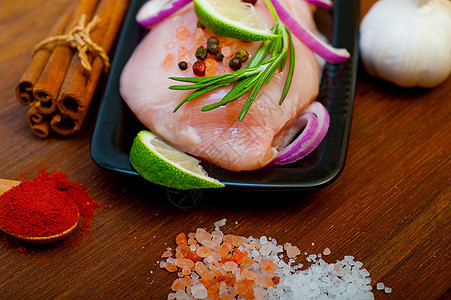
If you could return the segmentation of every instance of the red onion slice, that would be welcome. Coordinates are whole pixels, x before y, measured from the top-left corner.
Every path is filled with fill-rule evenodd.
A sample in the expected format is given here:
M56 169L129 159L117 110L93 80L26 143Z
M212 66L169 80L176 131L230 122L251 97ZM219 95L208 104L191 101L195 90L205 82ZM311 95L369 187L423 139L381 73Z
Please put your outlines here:
M150 0L145 2L138 12L136 16L136 20L142 27L149 28L153 26L162 21L188 4L192 2L192 0Z
M272 161L269 165L283 165L295 162L311 153L315 149L316 149L326 135L327 133L330 121L330 117L325 107L319 102L314 101L308 106L305 111L300 114L297 121L306 123L304 130L296 139L287 146L281 149L277 158Z
M327 61L332 63L336 63L346 61L350 56L349 52L345 49L335 48L321 40L317 35L313 33L298 22L294 19L281 3L277 0L270 0L272 3L277 13L282 21L293 34L311 50Z
M329 0L304 0L307 2L317 7L322 8L328 10L332 7L332 2Z

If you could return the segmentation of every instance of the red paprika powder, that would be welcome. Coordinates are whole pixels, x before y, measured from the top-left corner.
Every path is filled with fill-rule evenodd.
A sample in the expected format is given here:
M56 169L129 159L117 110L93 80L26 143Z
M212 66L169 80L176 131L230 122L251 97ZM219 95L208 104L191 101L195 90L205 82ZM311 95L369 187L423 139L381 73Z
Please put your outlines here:
M86 192L86 188L78 183L69 181L65 175L61 173L53 173L51 176L46 170L41 170L40 174L32 180L25 180L0 196L0 227L9 232L26 237L44 237L57 234L73 226L76 222L79 214L80 218L79 223L85 233L89 232L91 218L99 206Z

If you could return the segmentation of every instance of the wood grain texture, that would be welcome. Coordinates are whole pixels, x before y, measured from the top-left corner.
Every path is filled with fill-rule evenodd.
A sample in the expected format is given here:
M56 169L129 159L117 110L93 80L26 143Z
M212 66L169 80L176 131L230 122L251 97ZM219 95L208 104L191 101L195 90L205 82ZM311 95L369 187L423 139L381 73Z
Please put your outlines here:
M71 138L38 139L29 129L25 120L27 109L15 100L14 88L30 60L32 46L44 38L58 17L73 0L43 1L3 0L0 12L0 134L0 178L18 180L37 175L41 168L66 173L68 178L87 186L89 194L103 206L92 220L92 233L73 246L68 241L23 252L22 244L0 234L0 298L19 299L51 298L70 299L123 299L165 299L175 275L158 268L161 253L168 247L175 247L175 234L192 232L200 226L211 231L214 222L226 217L228 221L222 231L249 236L271 236L281 243L289 242L299 247L302 253L319 253L328 246L333 253L325 259L330 263L349 255L362 262L371 275L373 286L381 281L394 290L390 296L374 289L375 299L447 299L451 287L450 240L450 152L451 78L434 89L401 89L367 76L363 69L359 70L349 149L345 169L335 182L321 190L305 192L271 193L225 191L210 191L200 205L193 209L178 210L166 200L166 190L139 180L100 169L91 159L89 151L90 139L95 121L97 101L79 133ZM373 1L362 1L362 13L366 12Z

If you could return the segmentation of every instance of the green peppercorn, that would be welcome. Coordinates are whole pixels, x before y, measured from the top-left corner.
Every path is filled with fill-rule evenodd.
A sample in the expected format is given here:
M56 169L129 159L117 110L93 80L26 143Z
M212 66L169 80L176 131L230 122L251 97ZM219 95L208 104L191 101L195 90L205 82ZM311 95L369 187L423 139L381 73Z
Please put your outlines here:
M207 57L207 49L205 47L201 46L199 47L198 47L195 54L196 58L203 60Z
M242 64L241 60L235 57L233 58L229 61L229 65L232 70L236 71L240 69L242 65Z
M178 63L179 68L182 70L186 70L188 67L188 65L186 61L182 61Z
M198 19L197 24L197 28L205 29L206 28Z
M219 41L218 38L217 38L213 36L211 37L209 37L207 41L207 45L210 44L214 44L219 45Z
M219 46L220 45L216 44L211 43L207 45L207 52L210 54L214 55L218 53L220 51Z
M224 56L219 50L219 52L215 54L215 60L220 61L222 61L224 57Z
M248 59L249 55L247 50L243 48L235 52L234 57L238 58L241 62L245 62Z

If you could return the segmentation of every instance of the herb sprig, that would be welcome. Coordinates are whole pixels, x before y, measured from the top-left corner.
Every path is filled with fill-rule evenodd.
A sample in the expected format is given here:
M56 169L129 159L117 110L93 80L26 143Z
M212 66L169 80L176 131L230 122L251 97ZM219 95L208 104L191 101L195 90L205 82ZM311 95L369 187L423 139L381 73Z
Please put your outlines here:
M170 77L170 79L191 84L173 85L169 87L172 90L187 90L196 89L178 104L174 111L175 112L185 103L191 101L199 96L218 88L235 83L232 89L218 102L201 107L201 111L208 111L227 104L239 98L249 91L252 90L241 110L237 120L242 121L246 115L262 86L269 83L277 69L284 70L288 57L289 59L289 67L286 80L283 88L279 104L282 104L286 97L290 88L293 76L295 61L295 53L291 33L281 21L278 16L269 0L265 0L276 22L271 31L279 37L271 40L263 41L252 57L245 69L238 70L233 73L216 76L204 77Z

